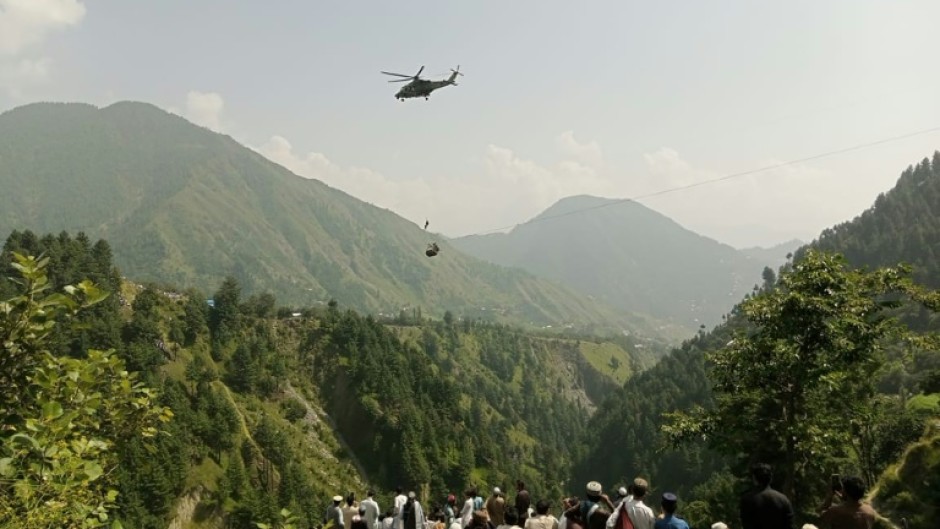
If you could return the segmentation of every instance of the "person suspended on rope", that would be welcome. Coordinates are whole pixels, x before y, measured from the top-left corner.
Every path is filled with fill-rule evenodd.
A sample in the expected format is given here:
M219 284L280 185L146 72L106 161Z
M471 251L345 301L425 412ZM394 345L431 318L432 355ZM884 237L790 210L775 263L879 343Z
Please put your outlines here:
M426 251L426 256L431 257L433 257L437 255L440 251L440 249L438 245L434 242L433 242L428 245L428 247Z
M429 220L426 219L425 226L424 224L424 228L426 231L429 225Z

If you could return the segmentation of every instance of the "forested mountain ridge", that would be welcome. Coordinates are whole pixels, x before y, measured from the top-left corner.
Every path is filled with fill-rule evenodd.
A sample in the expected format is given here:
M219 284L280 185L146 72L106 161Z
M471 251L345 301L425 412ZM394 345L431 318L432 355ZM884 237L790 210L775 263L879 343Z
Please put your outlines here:
M526 324L583 326L655 336L657 326L644 317L626 314L522 271L496 266L468 257L439 240L444 251L432 260L423 255L430 236L414 224L386 210L369 205L316 180L300 178L232 140L147 104L124 102L99 109L91 105L38 103L14 109L0 115L0 230L4 237L14 230L41 232L80 231L109 241L123 273L138 280L211 289L230 274L249 292L273 291L283 302L303 307L334 298L361 311L396 313L403 307L420 308L439 315L448 310L470 317L489 317Z
M679 450L670 449L661 429L667 421L663 414L689 410L696 405L708 408L714 406L704 355L729 346L736 330L742 330L748 325L736 307L725 322L708 333L703 332L666 356L657 366L628 381L620 391L605 402L589 422L586 448L575 468L576 480L597 479L605 483L622 481L636 475L649 475L655 483L682 491L691 501L722 499L727 510L710 513L726 521L735 516L736 500L744 475L742 468L734 468L734 475L723 472L732 462L709 451L702 442L685 445ZM922 284L935 286L940 279L940 270L934 257L940 232L940 153L903 172L896 187L878 198L875 205L854 220L823 232L820 238L796 253L799 260L811 248L845 252L849 265L867 268L906 261L913 263L913 277ZM881 372L871 374L885 399L884 409L871 411L872 415L893 408L898 421L891 436L900 439L918 435L906 413L940 414L935 398L910 398L911 394L940 394L940 354L931 349L906 352L901 348L889 348L887 361ZM937 495L936 481L925 481L924 487L900 488L895 479L889 483L891 513L900 516ZM936 312L901 307L894 312L915 330L940 330L940 317ZM885 454L897 454L900 447L888 443L878 448ZM774 277L769 277L762 288L773 288ZM919 475L920 470L911 470L909 463L907 473ZM918 493L909 502L903 495ZM698 503L699 514L707 503ZM925 447L918 454L930 453Z
M841 251L854 266L877 267L900 261L914 266L914 277L918 282L935 288L940 286L940 184L937 180L940 172L940 151L905 169L893 190L879 195L872 206L853 220L824 230L811 246L821 249Z
M40 236L16 232L3 245L0 301L19 293L21 286L5 278L18 272L9 262L13 253L45 255L52 293L85 277L95 278L111 295L81 318L79 328L57 328L52 348L56 355L83 357L89 348L114 348L126 366L160 394L157 402L174 413L148 452L144 438L134 437L116 446L120 459L111 478L119 495L111 517L124 521L124 527L163 529L172 517L181 525L214 526L224 520L228 528L255 528L254 522L275 522L279 508L287 507L307 527L319 521L330 497L375 486L382 506L389 506L391 488L400 484L418 491L429 506L471 485L510 487L513 479L529 479L533 495L555 495L568 472L576 436L599 401L653 358L629 337L618 337L616 343L534 334L490 322L457 319L447 312L442 321L430 321L408 313L383 322L331 304L294 313L267 293L244 298L236 281L228 277L214 294L214 308L199 291L178 292L162 287L121 282L106 242L65 234ZM9 490L0 486L0 506Z
M760 280L762 269L767 266L775 268L785 261L786 250L772 258L760 253L757 258L686 229L670 219L635 201L582 196L563 198L528 222L508 232L459 238L452 241L455 246L470 254L497 264L520 267L541 276L561 281L586 294L624 310L644 312L695 329L704 324L709 327L717 324L728 310Z

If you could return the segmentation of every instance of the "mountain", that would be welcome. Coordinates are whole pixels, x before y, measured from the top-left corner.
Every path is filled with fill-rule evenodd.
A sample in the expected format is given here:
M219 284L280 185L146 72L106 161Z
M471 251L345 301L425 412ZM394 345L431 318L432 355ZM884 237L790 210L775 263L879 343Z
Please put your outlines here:
M561 200L533 219L507 233L463 237L451 241L456 247L472 255L498 264L521 267L537 275L561 281L599 300L625 310L642 312L692 328L715 325L734 303L761 281L761 272L765 266L782 264L786 258L752 258L729 246L687 230L672 220L636 202L587 196L575 196Z
M271 291L283 302L305 307L334 297L345 306L371 312L398 313L403 307L507 320L537 325L562 324L657 334L646 318L623 314L568 289L521 271L495 266L461 254L441 239L442 254L430 260L423 253L430 237L417 226L387 210L367 204L315 180L301 178L227 137L197 126L147 103L121 102L101 109L85 104L33 104L5 112L0 117L0 235L27 229L35 232L82 231L90 237L109 240L122 273L139 281L157 281L212 292L227 275L236 278L247 292Z
M889 265L900 261L914 265L914 276L917 281L933 288L940 288L940 181L940 150L930 158L924 158L918 164L910 166L903 171L896 185L890 192L879 195L871 207L853 220L823 231L813 246L826 250L841 251L851 263L857 266L873 267Z
M662 450L665 441L661 430L665 414L698 406L711 406L710 382L706 375L704 354L725 346L746 322L733 311L726 322L707 333L701 333L664 357L657 365L630 380L601 406L588 424L584 450L575 464L575 480L595 479L607 483L643 474L652 476L657 482L676 487L695 500L696 491L714 490L726 474L721 473L727 462L698 444L687 445L680 450ZM940 267L937 259L940 237L940 152L904 171L893 189L877 198L873 206L851 221L824 231L818 239L796 252L798 258L809 246L844 253L850 265L861 267L894 265L901 262L913 263L913 275L919 283L934 286L940 284ZM936 393L940 387L940 351L928 350L908 354L907 348L889 351L887 372L878 374L877 387L887 395ZM940 331L940 314L923 311L906 311L902 307L903 320L916 330ZM904 508L899 487L891 490L893 513L908 508L907 515L916 513L916 502L911 501Z
M787 256L791 254L807 243L797 239L793 239L778 244L768 248L760 247L753 247L742 249L739 251L757 262L766 263L774 270L787 261Z

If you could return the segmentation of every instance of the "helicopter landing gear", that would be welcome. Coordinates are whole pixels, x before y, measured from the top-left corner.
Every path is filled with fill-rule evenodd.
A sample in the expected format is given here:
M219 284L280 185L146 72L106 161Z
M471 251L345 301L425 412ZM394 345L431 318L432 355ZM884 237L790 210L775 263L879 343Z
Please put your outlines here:
M429 100L429 97L426 96L425 99L426 101Z

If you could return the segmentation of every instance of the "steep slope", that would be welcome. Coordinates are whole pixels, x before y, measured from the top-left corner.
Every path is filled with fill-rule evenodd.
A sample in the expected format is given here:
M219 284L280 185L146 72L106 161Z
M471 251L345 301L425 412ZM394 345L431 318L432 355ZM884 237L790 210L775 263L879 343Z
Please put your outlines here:
M881 194L871 207L853 220L823 231L819 238L811 244L819 249L840 251L856 266L877 267L900 261L913 265L915 280L934 288L940 287L940 181L940 151L934 153L932 160L925 158L919 163L904 170L894 188L886 194Z
M390 492L397 485L412 487L431 505L449 492L484 483L507 487L513 479L524 478L538 497L560 493L558 485L569 472L576 436L597 404L651 360L635 337L619 336L607 341L567 338L482 321L447 317L437 321L407 315L378 319L340 308L335 303L294 314L266 295L243 298L236 282L228 280L210 308L200 293L122 281L115 271L107 242L63 235L28 239L9 237L0 256L0 301L20 296L23 287L4 277L18 275L11 265L11 253L48 256L49 295L88 277L113 295L81 313L77 328L57 327L48 347L60 354L80 355L88 348L114 349L128 368L159 393L159 403L172 409L173 418L148 450L141 437L120 440L116 484L120 517L125 527L164 529L172 517L174 527L255 527L254 521L271 523L283 506L299 516L298 527L314 526L333 494L376 488L381 505L389 506Z
M390 212L365 203L314 180L300 178L223 135L206 130L148 104L123 102L101 109L86 104L33 104L0 114L0 233L29 229L35 232L81 231L110 241L122 273L139 280L154 280L212 291L225 276L234 276L250 293L269 289L285 302L306 306L333 298L360 310L397 312L405 305L441 313L447 309L477 317L491 315L523 323L588 325L655 333L644 318L627 316L559 286L520 271L491 265L463 255L442 242L443 252L433 260L423 256L428 236L415 225Z
M940 419L930 426L922 441L909 447L897 465L887 470L872 494L872 500L878 511L895 519L908 519L910 529L926 529L935 527L940 516Z
M691 445L681 451L659 450L664 442L660 429L664 422L663 414L697 405L710 406L711 398L703 354L724 346L732 337L733 329L745 324L733 312L726 323L685 343L643 374L628 381L619 392L604 403L590 421L585 450L574 469L578 480L596 479L606 483L643 473L651 473L656 481L688 491L723 467L724 462L699 446ZM940 280L940 268L933 257L940 245L910 248L910 240L937 241L940 236L940 155L934 154L933 163L927 160L903 172L895 188L879 197L874 206L852 221L826 231L811 245L828 250L844 252L853 266L887 265L905 261L914 262L914 276L925 285L937 285ZM925 391L940 371L940 351L919 351L911 358L893 358L895 374L906 382L901 385L889 381L890 373L880 385L886 391ZM914 328L933 330L940 329L940 315L905 314L905 320Z
M779 266L786 258L775 259L770 262L751 258L729 246L689 231L670 219L636 202L584 196L564 198L533 219L508 233L463 237L451 242L471 255L499 264L522 267L538 275L562 281L582 292L622 309L647 313L696 329L702 324L709 326L716 324L732 305L759 282L764 266Z

